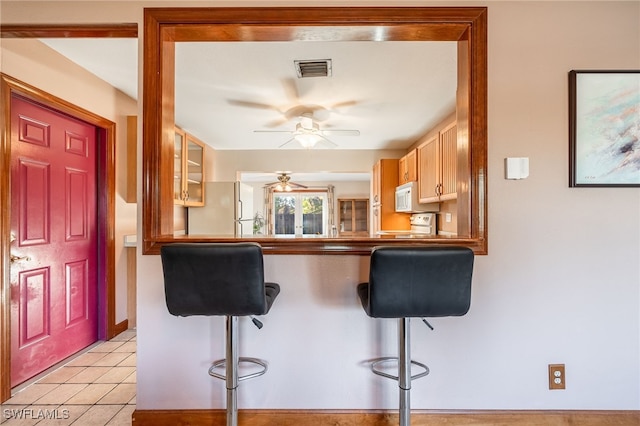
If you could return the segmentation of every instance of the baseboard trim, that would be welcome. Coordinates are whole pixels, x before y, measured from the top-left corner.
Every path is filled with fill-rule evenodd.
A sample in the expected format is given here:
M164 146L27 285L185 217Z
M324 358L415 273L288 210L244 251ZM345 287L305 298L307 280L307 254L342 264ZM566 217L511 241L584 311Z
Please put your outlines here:
M109 336L107 340L109 340L128 329L128 320L126 319L121 322L114 325L111 336Z
M603 410L588 410L536 411L520 410L516 411L490 410L455 410L451 411L413 410L411 417L411 426L421 426L445 424L449 426L510 426L515 425L538 426L568 426L572 425L591 426L637 426L640 422L640 411L622 410L609 411ZM397 412L367 410L363 411L336 410L240 410L238 417L240 425L263 426L316 426L320 425L341 426L393 426L399 423ZM225 426L225 410L135 410L132 416L132 425L139 426Z

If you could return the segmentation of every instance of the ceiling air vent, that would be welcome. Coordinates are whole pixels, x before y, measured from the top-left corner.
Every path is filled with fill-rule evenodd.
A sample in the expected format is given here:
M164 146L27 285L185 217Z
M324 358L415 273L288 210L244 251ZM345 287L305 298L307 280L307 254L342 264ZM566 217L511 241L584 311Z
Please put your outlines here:
M295 60L294 62L298 78L317 77L326 77L331 76L331 59L326 59L322 60Z

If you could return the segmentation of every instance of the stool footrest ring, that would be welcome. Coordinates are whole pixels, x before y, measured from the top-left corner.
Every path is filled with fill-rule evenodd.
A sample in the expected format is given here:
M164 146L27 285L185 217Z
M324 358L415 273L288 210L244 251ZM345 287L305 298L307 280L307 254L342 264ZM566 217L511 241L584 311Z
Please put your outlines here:
M253 378L258 377L266 373L268 366L266 361L257 358L241 357L239 359L239 363L249 363L261 366L262 369L256 372L248 374L242 376L238 376L238 381L240 381ZM226 368L226 359L221 360L215 361L209 369L208 372L211 376L222 380L226 380L226 375L214 371L219 368Z
M397 361L400 359L397 357L384 357L377 359L371 363L371 369L374 374L384 377L392 379L398 381L400 377L393 375L389 374L375 368L380 364L393 361ZM417 374L411 376L412 381L413 380L421 378L429 374L430 370L425 364L415 361L411 360L411 364L421 367L424 371Z

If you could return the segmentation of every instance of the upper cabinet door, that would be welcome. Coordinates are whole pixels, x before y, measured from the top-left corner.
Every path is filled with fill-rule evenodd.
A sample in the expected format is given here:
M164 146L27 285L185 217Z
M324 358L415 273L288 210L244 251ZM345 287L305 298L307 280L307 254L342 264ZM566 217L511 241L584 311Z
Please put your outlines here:
M380 178L381 172L381 162L379 161L374 164L372 174L372 201L373 205L379 205L381 202L381 182Z
M186 139L185 133L181 129L175 128L174 145L174 161L173 182L174 204L184 204L184 200L185 196L184 192L183 173L184 168L183 165L183 149Z
M457 199L457 129L455 121L442 129L437 135L423 143L417 149L418 153L419 203L431 203Z
M440 151L441 167L440 182L441 184L439 197L443 201L457 199L457 128L454 122L440 132Z
M175 134L174 173L174 203L187 206L204 206L204 143L180 129L176 128Z
M414 150L409 151L406 155L399 160L399 172L398 181L400 185L413 181L417 181L417 149L412 149Z
M438 192L440 167L439 160L439 141L437 136L420 145L417 149L418 154L419 180L418 186L420 203L427 203L439 201Z
M186 188L186 205L193 206L204 206L204 143L198 140L188 133L186 135L186 152L185 156L186 164L185 170L186 174L185 184Z

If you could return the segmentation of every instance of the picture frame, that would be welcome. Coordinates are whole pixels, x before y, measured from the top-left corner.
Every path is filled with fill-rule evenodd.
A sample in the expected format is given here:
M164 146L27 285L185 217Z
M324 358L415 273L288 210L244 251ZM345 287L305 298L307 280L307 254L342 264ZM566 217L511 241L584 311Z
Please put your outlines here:
M569 141L570 148L569 187L640 187L640 70L571 70L569 74Z

